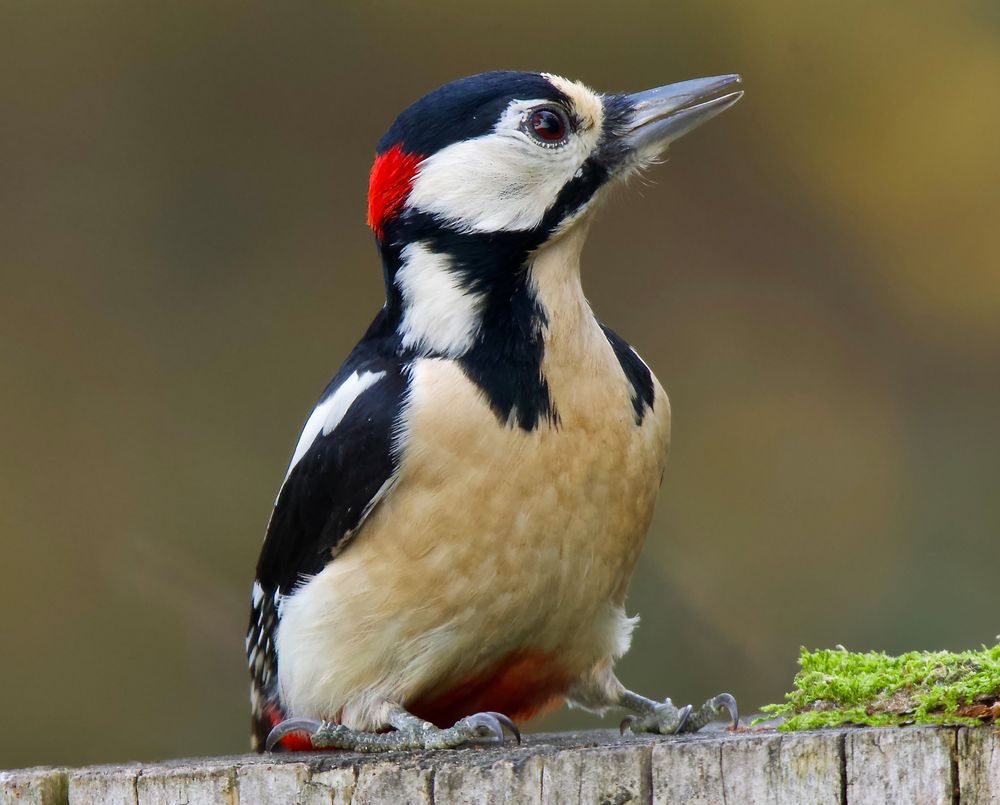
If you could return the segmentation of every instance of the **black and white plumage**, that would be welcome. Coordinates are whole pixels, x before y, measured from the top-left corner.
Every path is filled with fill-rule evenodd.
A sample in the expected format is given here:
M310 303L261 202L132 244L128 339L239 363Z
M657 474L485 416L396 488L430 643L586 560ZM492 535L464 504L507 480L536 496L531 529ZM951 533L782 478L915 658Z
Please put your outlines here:
M380 497L389 490L397 468L396 427L407 390L406 365L378 335L371 333L356 347L325 390L304 427L275 504L253 587L247 649L251 672L255 739L262 740L273 725L264 717L268 706L278 707L275 640L282 596L292 593L302 581L322 570L326 563L346 547ZM382 315L371 328L376 333Z
M247 641L255 749L280 720L291 717L336 721L358 730L383 730L403 710L443 726L482 707L527 717L564 697L595 710L617 704L645 714L611 673L611 663L626 650L634 622L622 609L629 577L648 524L669 441L669 407L662 389L633 348L594 318L579 286L579 260L591 209L603 188L654 159L672 139L736 101L740 94L719 95L739 78L704 79L635 95L602 95L552 75L508 72L479 75L443 86L402 113L379 144L370 187L369 221L377 237L386 283L386 304L320 398L303 429L276 501L257 569Z

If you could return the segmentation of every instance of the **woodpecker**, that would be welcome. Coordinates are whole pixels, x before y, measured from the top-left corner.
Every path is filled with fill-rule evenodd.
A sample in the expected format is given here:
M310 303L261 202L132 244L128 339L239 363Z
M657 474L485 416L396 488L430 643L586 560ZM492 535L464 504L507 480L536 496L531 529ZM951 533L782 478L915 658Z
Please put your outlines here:
M670 142L734 104L742 96L737 75L697 79L632 94L601 94L553 74L501 71L468 77L443 85L405 109L378 143L369 185L368 218L382 261L387 300L304 423L274 506L253 583L248 641L254 749L336 748L370 752L410 748L433 749L504 740L504 729L520 738L516 724L565 703L598 712L621 707L631 730L666 734L699 729L717 716L738 719L734 697L721 693L696 710L634 694L616 678L612 665L627 651L637 619L625 614L627 588L649 525L668 450L671 408L663 388L633 348L595 318L581 288L580 255L595 206L609 188L659 160Z

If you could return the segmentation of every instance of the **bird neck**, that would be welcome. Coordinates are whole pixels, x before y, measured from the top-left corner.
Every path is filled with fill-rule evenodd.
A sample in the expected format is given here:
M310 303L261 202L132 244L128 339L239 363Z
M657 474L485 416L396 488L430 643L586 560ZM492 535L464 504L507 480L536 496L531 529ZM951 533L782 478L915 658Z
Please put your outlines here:
M450 358L459 362L469 378L481 388L501 422L527 430L559 421L542 368L548 342L562 354L587 318L596 327L580 286L579 257L586 234L586 222L580 222L541 244L537 232L464 233L432 227L423 228L418 237L381 244L387 295L381 328L401 356Z
M532 292L546 316L544 339L546 352L574 351L580 347L581 339L586 339L599 329L582 288L580 272L580 256L589 231L589 221L581 221L547 244L532 256L529 270Z
M459 357L467 353L480 337L489 337L494 330L517 337L532 332L539 321L550 329L571 332L580 319L591 315L580 284L580 256L589 228L589 220L582 220L540 245L531 232L460 233L447 230L425 231L423 236L403 243L380 244L386 287L386 314L400 340L401 350L430 356Z

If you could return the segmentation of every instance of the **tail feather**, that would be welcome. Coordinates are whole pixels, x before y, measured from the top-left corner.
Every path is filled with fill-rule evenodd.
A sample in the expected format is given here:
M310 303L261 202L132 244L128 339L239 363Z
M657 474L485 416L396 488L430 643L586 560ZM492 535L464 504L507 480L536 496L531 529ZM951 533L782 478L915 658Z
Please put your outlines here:
M275 646L275 638L278 620L276 603L277 594L273 591L264 589L259 582L255 582L253 588L251 613L246 642L247 657L251 680L250 689L251 713L251 748L257 752L263 752L266 739L274 723L275 714L280 712L277 678L277 658Z

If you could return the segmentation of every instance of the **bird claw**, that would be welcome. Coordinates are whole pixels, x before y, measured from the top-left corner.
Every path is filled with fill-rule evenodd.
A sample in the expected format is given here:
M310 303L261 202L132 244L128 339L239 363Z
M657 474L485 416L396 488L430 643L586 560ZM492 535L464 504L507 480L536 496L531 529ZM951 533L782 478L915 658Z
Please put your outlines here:
M507 728L513 735L517 744L520 745L522 742L522 736L520 731L515 722L502 713L490 711L490 714L498 720L502 726Z
M265 751L271 752L281 740L291 734L298 732L303 732L307 734L310 740L326 726L326 722L303 718L289 718L275 725L268 734L265 745Z
M723 709L730 716L732 729L738 727L739 723L739 715L737 703L735 697L728 693L722 693L711 699L710 703L718 715L722 715Z
M705 702L688 720L684 727L683 732L696 732L712 721L725 716L729 717L732 728L737 728L739 721L739 716L737 703L735 697L728 693L721 693Z
M623 735L626 728L635 733L653 733L663 735L677 734L685 728L692 709L692 705L686 705L680 709L674 706L671 699L667 698L664 702L657 705L653 711L642 717L629 716L621 722L620 729Z
M722 693L708 700L696 710L690 704L678 709L673 704L669 698L641 717L628 716L620 723L620 733L624 735L626 730L636 733L644 732L665 735L697 732L709 723L721 717L728 716L734 729L738 725L739 719L737 703L734 697L728 693Z
M406 727L383 733L361 732L340 724L303 718L289 718L276 725L268 735L265 745L266 751L273 751L284 738L293 733L305 733L314 749L332 748L364 752L379 752L412 749L443 749L454 748L488 739L503 745L506 728L521 744L521 734L515 723L503 713L489 711L474 714L462 719L449 729L440 729L429 724L414 728Z
M674 734L681 733L685 728L688 722L689 717L692 711L692 705L689 704L684 706L678 713L678 722L673 731Z
M469 733L469 740L475 740L488 738L496 740L499 744L503 744L505 739L504 728L508 729L513 735L517 743L521 744L521 734L515 723L508 717L501 713L489 711L474 714L463 719L454 726L457 731Z

